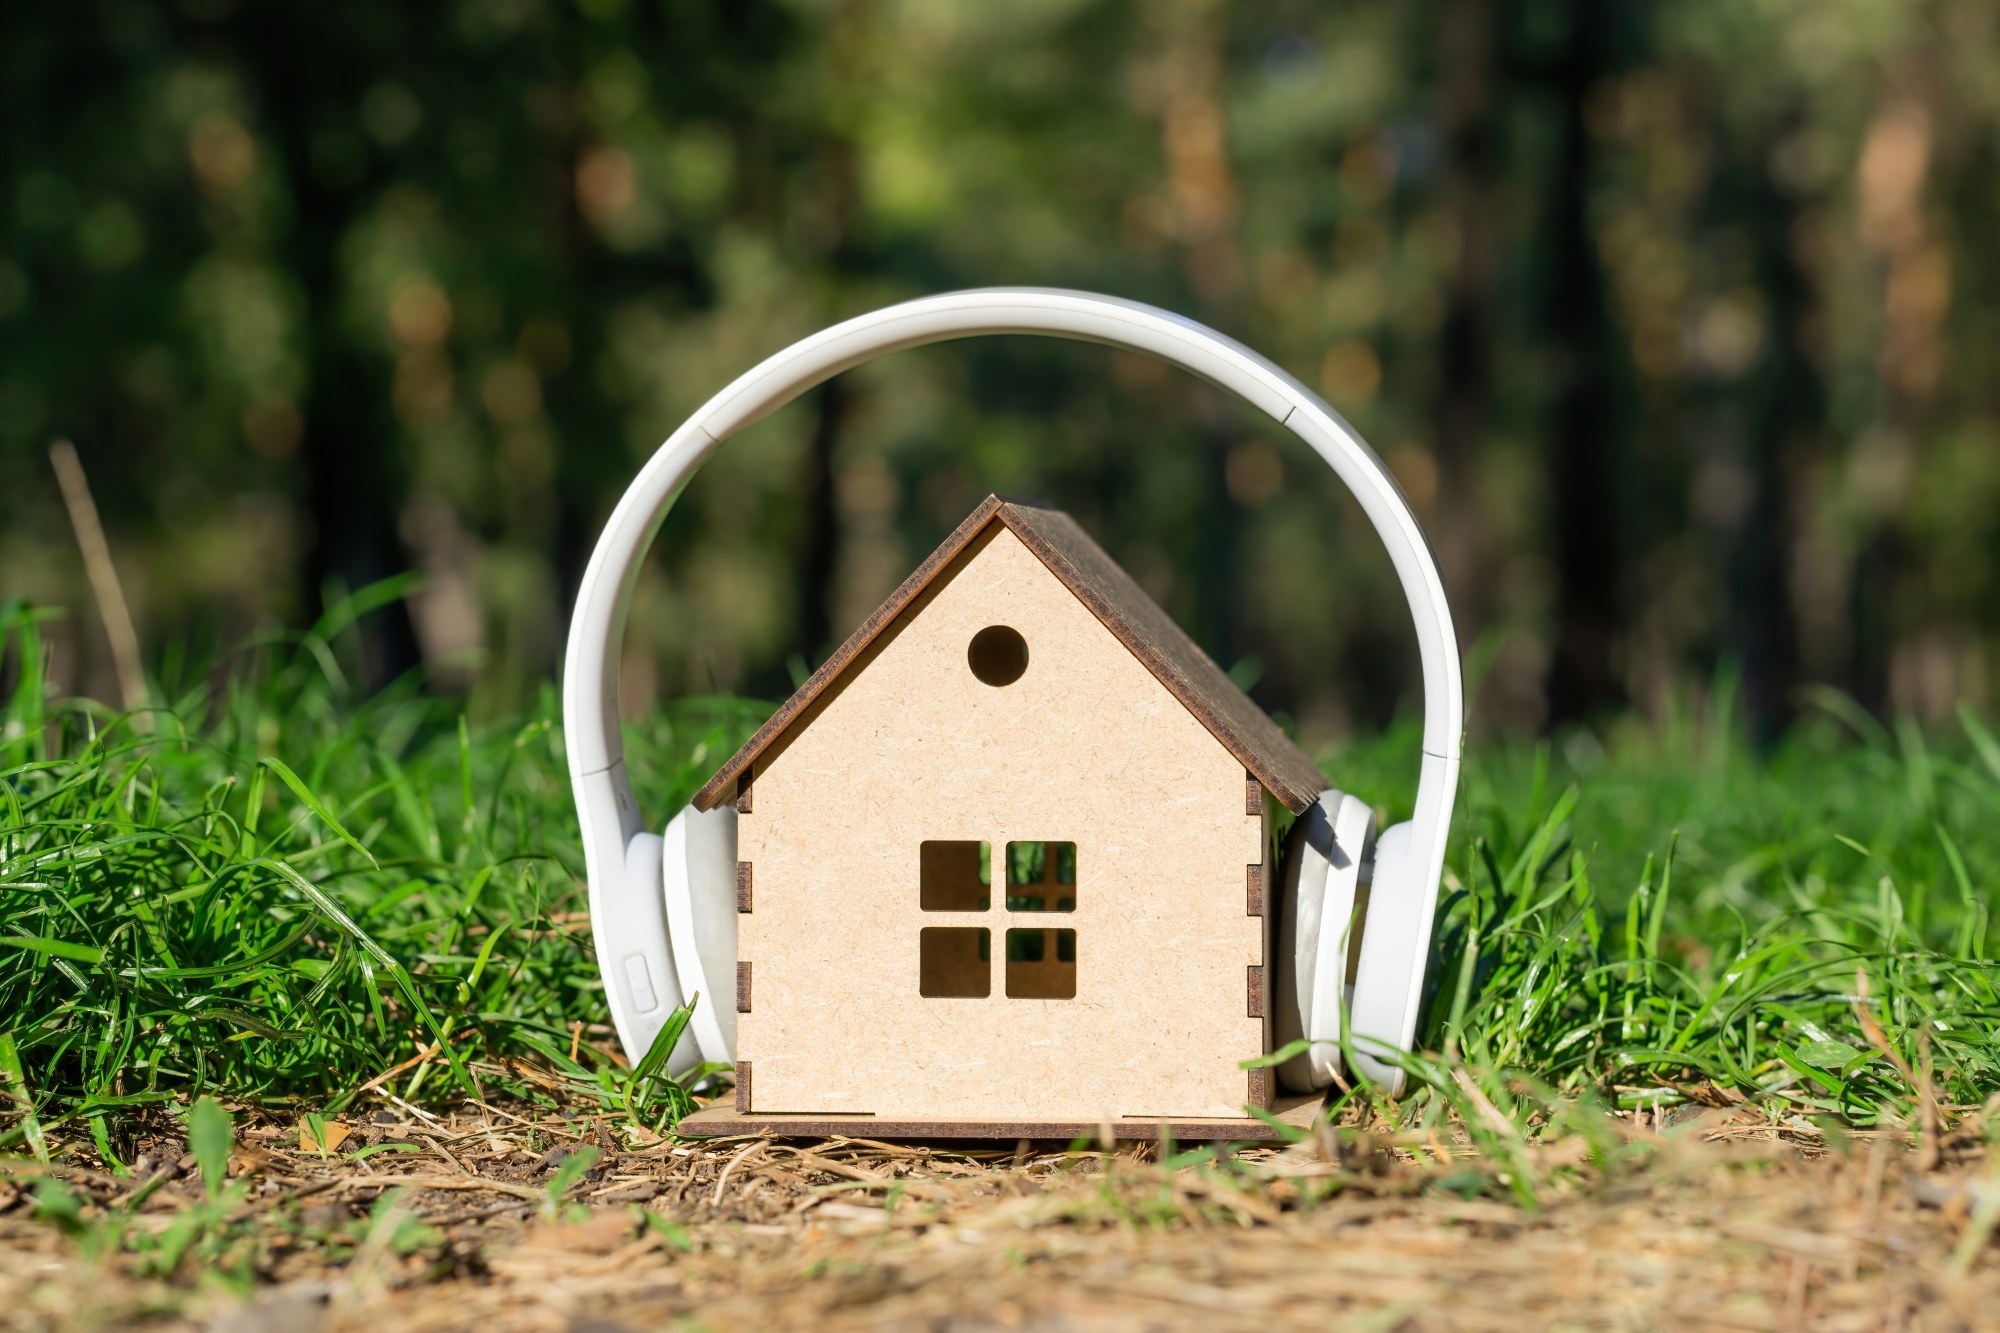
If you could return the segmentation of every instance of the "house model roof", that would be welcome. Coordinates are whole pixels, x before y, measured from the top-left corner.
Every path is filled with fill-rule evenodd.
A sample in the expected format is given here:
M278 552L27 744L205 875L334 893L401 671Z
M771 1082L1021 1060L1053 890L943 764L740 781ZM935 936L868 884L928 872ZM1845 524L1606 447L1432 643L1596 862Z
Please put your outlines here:
M755 760L801 716L954 560L989 524L1003 523L1268 791L1296 815L1312 805L1326 785L1319 769L1068 514L1039 503L989 496L774 714L692 799L696 810L707 811L720 804Z

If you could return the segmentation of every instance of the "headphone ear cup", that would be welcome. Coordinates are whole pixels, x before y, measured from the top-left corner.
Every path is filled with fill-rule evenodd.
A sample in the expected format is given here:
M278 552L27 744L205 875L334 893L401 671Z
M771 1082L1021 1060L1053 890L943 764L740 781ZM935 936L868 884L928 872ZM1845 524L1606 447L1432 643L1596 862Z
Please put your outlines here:
M660 882L669 945L682 997L699 996L687 1030L698 1048L698 1060L721 1064L732 1063L736 1036L735 975L737 956L737 911L735 881L737 854L737 813L727 804L705 813L686 806L663 830ZM691 1067L695 1060L679 1063L687 1053L685 1040L676 1052L675 1068Z
M638 831L625 842L623 860L615 869L599 865L589 884L594 941L619 1038L629 1060L635 1065L644 1057L669 1016L682 1002L682 993L669 946L667 925L661 893L661 836ZM692 1042L684 1034L676 1049L676 1057L685 1057L685 1066L694 1063Z
M1366 902L1362 874L1373 847L1374 817L1371 807L1357 798L1329 788L1295 823L1287 841L1277 927L1274 1040L1279 1047L1306 1037L1314 1044L1279 1067L1280 1087L1293 1094L1307 1094L1332 1084L1339 1068L1342 1017L1352 995L1346 983L1361 924L1356 901Z

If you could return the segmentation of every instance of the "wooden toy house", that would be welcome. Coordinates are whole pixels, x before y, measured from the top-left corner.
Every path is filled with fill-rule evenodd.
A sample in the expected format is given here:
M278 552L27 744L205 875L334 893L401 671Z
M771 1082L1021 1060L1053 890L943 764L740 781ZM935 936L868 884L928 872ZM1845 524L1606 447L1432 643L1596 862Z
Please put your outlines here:
M1270 1071L1240 1065L1271 1048L1265 984L1273 874L1271 800L1302 812L1326 785L1314 764L1065 513L990 496L693 798L703 812L732 799L738 812L737 1104L696 1116L690 1132L741 1132L745 1121L784 1133L1065 1138L1118 1120L1148 1138L1165 1119L1184 1137L1257 1136L1245 1105L1272 1106Z

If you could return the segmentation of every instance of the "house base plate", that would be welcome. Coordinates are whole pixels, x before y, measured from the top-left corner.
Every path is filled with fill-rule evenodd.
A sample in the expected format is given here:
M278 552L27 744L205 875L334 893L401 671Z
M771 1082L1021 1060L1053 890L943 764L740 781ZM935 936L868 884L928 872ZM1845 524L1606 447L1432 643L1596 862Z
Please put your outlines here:
M1079 1138L1099 1140L1103 1122L1072 1119L908 1119L862 1114L740 1112L720 1102L680 1120L678 1133L692 1137L729 1137L767 1134L778 1137L847 1138L893 1140L1073 1141ZM1158 1141L1164 1125L1179 1143L1272 1141L1282 1137L1273 1127L1255 1118L1185 1117L1123 1117L1108 1122L1117 1141ZM1272 1113L1278 1121L1306 1131L1325 1100L1322 1096L1278 1098Z

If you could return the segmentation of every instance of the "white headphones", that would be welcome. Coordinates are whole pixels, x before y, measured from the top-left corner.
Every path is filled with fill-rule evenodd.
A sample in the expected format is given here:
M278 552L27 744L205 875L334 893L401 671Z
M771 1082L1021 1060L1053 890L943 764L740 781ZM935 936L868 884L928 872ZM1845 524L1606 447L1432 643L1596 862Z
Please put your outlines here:
M715 446L836 374L890 352L974 335L1033 334L1106 344L1168 361L1248 401L1301 438L1342 478L1384 540L1413 614L1424 678L1423 758L1413 818L1376 835L1367 803L1331 789L1300 814L1287 848L1272 991L1277 1042L1309 1037L1314 1045L1280 1069L1281 1081L1296 1092L1327 1086L1340 1066L1341 1019L1349 1016L1355 1070L1400 1093L1403 1071L1378 1056L1409 1049L1414 1037L1461 755L1463 696L1459 655L1443 584L1419 523L1382 461L1326 402L1263 357L1200 324L1146 305L1088 293L1045 289L986 289L923 298L846 321L781 351L726 387L675 432L644 466L607 523L579 588L566 655L564 705L568 759L583 835L594 940L607 999L622 1045L637 1062L683 997L702 996L668 1068L734 1059L737 885L735 811L726 804L707 814L684 808L659 836L646 832L625 766L616 700L625 621L641 563L671 504Z

